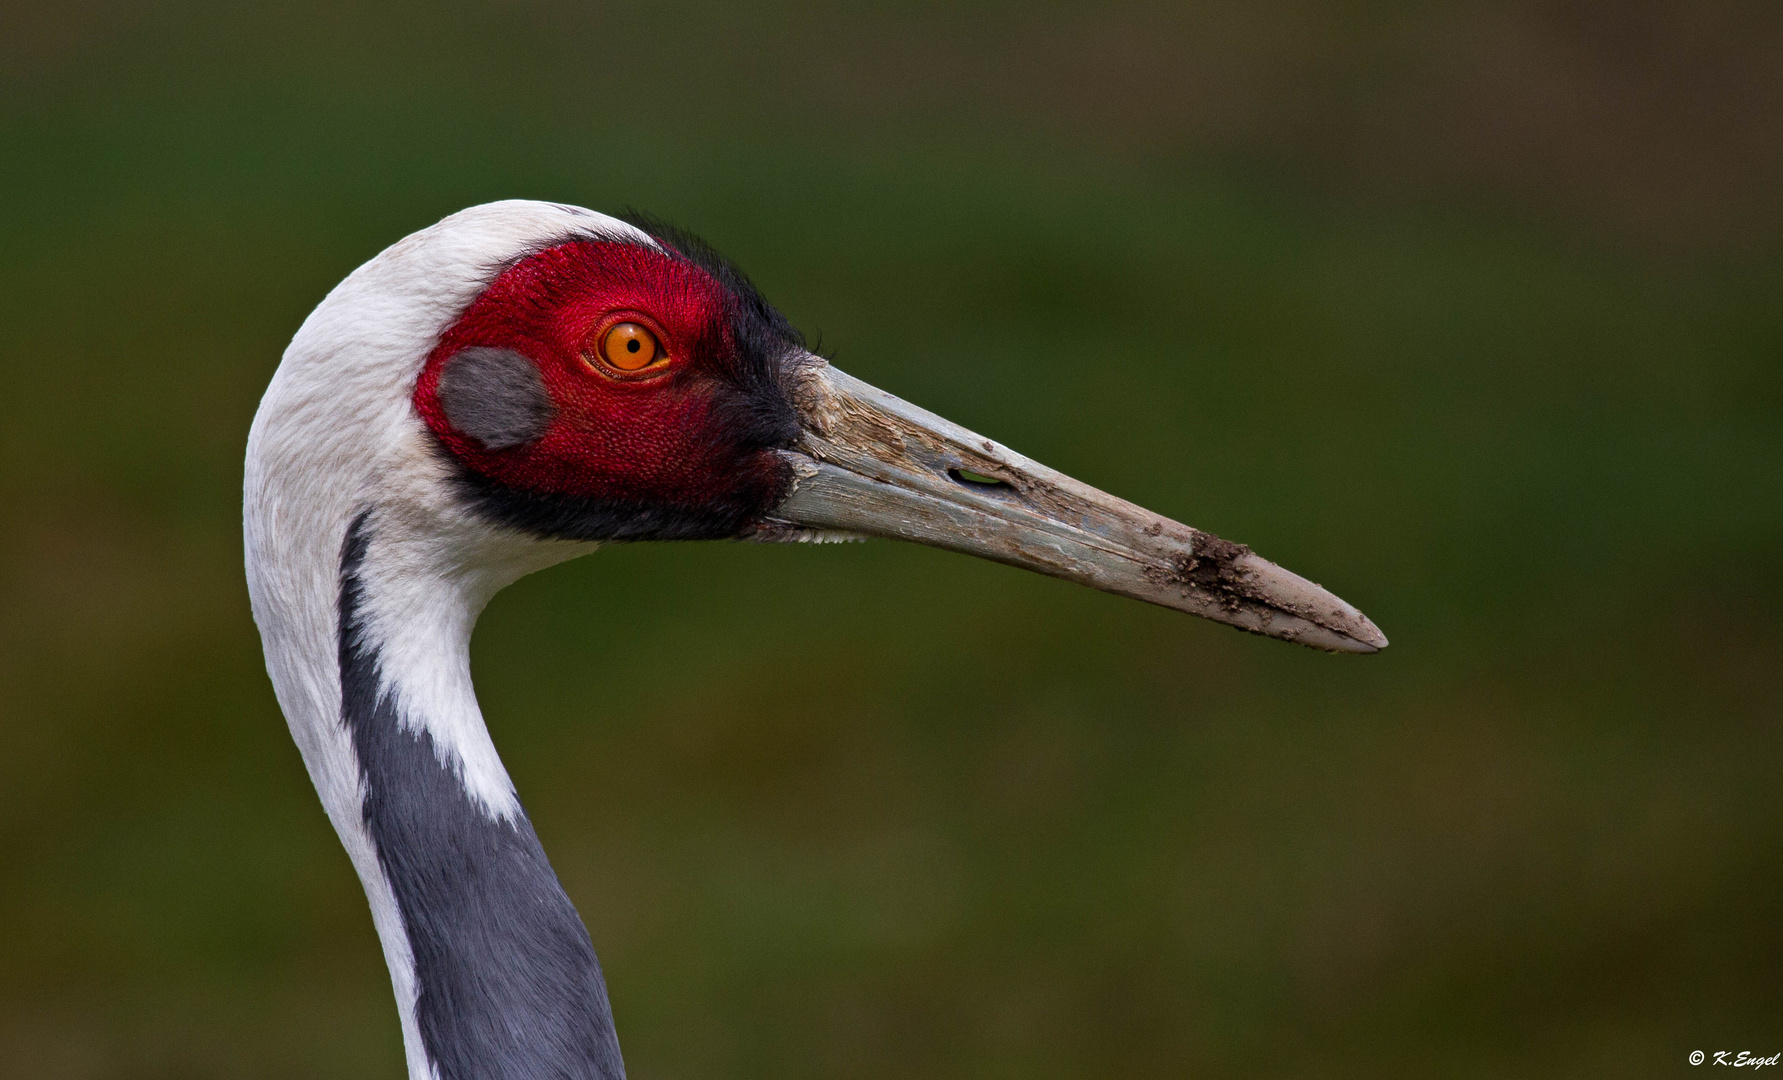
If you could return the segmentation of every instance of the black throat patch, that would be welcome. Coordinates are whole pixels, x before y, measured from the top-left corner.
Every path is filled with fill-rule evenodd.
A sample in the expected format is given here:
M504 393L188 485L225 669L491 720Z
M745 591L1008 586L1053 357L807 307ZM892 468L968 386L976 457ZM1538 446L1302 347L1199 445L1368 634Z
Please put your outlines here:
M339 607L339 651L343 719L351 732L364 782L364 818L398 905L414 958L418 990L417 1019L423 1043L442 1080L623 1080L624 1070L601 969L586 931L547 860L531 824L523 814L512 824L493 821L472 801L458 776L442 765L430 734L401 728L394 702L380 694L380 656L362 632L363 565L371 537L367 511L351 524L343 544Z

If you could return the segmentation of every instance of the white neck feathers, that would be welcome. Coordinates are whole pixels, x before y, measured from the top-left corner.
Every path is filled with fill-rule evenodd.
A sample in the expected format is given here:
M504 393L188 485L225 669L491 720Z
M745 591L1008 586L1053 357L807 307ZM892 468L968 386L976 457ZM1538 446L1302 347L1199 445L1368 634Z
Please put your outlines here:
M578 234L644 236L628 224L589 211L545 203L513 201L474 207L406 238L357 269L329 294L298 330L270 384L249 435L244 488L244 538L249 593L275 691L317 791L366 888L396 987L413 1078L431 1076L414 1023L414 963L397 908L364 824L362 771L341 716L339 605L342 544L354 518L369 512L370 540L361 569L363 635L378 651L383 685L404 724L426 728L444 765L461 778L468 795L492 820L512 820L520 813L513 788L485 728L471 684L467 648L475 620L494 593L523 574L588 550L589 545L541 542L496 530L470 516L450 499L447 472L410 400L423 363L443 332L507 262L539 247Z

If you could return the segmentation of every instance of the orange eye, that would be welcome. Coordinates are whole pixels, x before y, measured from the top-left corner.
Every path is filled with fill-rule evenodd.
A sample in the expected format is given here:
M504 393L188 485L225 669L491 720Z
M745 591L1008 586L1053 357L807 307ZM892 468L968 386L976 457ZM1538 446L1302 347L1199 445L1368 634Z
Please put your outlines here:
M660 358L660 349L655 335L643 325L633 322L619 322L605 332L600 345L600 355L607 364L622 372L637 372L655 363Z

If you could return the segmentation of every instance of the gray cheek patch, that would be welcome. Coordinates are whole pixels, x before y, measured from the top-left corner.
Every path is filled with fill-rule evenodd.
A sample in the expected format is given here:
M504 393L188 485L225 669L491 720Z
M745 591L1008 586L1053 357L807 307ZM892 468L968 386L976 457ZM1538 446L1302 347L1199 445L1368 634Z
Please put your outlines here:
M540 372L530 360L513 350L489 347L469 347L458 352L446 362L437 389L437 398L451 428L480 442L487 450L498 451L525 445L543 436L556 413Z

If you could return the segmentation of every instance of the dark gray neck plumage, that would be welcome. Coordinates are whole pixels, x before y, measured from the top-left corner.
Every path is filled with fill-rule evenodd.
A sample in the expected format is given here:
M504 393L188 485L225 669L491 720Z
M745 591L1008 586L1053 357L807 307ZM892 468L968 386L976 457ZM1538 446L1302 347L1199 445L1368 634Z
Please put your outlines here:
M361 514L349 530L342 556L339 631L342 716L352 736L364 782L363 817L401 914L415 964L417 1028L441 1080L623 1080L624 1070L601 969L586 931L548 862L532 827L522 813L511 822L491 819L440 757L431 735L417 725L402 725L392 696L381 693L380 656L361 630L365 592L360 576L369 542L367 518Z

